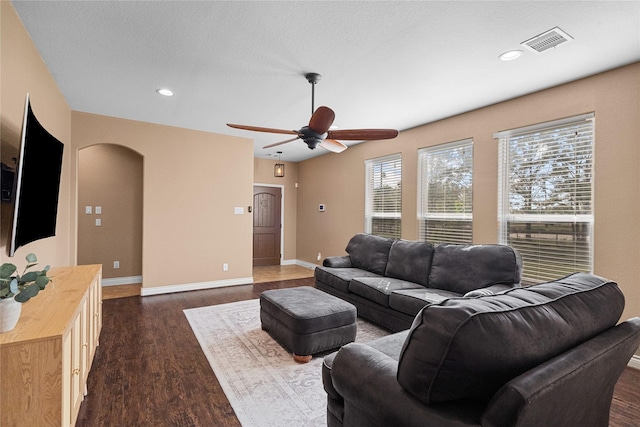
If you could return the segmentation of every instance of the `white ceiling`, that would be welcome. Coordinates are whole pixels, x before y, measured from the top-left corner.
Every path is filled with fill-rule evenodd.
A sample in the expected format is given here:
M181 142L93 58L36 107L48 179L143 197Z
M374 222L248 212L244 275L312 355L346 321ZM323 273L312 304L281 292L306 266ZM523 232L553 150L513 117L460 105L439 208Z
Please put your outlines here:
M311 86L303 76L310 71L323 75L315 90L315 105L329 105L336 112L336 125L341 129L385 127L403 130L570 81L640 60L640 1L288 1L284 2L210 1L16 1L12 2L72 110L252 138L256 157L269 157L282 150L282 160L297 161L328 153L321 148L311 151L301 140L266 150L261 147L285 139L289 136L228 129L226 122L296 130L307 124L311 114ZM541 54L522 49L520 43L557 26L575 39ZM523 57L511 62L499 61L498 54L517 48L525 50ZM172 89L176 95L168 99L154 92L162 86Z

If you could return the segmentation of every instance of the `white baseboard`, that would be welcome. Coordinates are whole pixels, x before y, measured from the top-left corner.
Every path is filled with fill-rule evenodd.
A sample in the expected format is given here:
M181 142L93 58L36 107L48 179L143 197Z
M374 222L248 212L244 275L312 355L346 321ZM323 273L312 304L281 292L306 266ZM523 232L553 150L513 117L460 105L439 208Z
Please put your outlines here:
M141 296L145 296L172 293L208 289L230 286L253 284L253 277L245 277L243 278L203 282L153 287L141 287Z
M103 279L101 281L102 286L112 286L130 284L135 284L142 283L142 276L131 276L127 277L123 277Z
M634 355L631 359L628 364L628 366L634 369L640 370L640 355Z
M296 259L290 259L288 260L282 260L280 264L281 265L297 265L302 267L312 269L312 271L314 269L319 265Z
M314 270L314 269L319 265L300 260L295 260L295 264L300 266Z

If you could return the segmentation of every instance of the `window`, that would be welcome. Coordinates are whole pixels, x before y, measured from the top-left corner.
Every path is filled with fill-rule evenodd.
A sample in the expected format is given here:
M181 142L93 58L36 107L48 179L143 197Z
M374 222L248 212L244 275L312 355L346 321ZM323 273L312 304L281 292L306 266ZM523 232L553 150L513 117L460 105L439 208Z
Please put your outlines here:
M592 272L593 213L592 209L593 191L593 155L594 131L593 114L590 114L529 127L497 133L493 136L499 139L499 242L515 247L523 257L523 281L529 282L548 281L579 271Z
M418 151L418 239L422 241L428 241L432 243L472 243L472 208L473 156L473 141L469 139L461 141L422 149Z
M401 209L402 205L401 194L402 163L400 154L368 160L365 164L366 173L365 208L365 232L389 238L400 238L401 224Z

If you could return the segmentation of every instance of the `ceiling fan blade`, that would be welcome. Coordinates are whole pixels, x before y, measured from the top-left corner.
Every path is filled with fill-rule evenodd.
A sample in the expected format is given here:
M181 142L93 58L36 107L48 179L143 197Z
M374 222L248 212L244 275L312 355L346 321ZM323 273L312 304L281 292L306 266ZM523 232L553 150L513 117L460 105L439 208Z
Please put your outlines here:
M335 118L335 113L329 108L325 106L319 106L313 114L310 120L308 127L319 134L323 134L328 131L333 122Z
M321 147L329 151L336 153L340 153L347 149L348 147L344 144L336 140L332 139L325 139L318 145Z
M269 128L253 126L244 125L236 124L229 124L228 122L227 126L238 129L253 131L272 133L285 134L298 134L298 132L294 130L288 130Z
M334 130L328 132L327 138L333 139L350 140L371 140L390 139L394 138L398 135L398 131L394 129L355 129L351 130Z
M300 138L299 137L298 135L297 137L289 139L268 145L261 147L264 149L270 148L288 143L296 140Z

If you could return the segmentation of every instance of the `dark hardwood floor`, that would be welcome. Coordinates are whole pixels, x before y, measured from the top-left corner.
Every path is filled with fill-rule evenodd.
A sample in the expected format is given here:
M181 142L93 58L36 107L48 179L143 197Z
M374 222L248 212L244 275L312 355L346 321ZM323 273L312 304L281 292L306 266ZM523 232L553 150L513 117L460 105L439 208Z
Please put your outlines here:
M100 342L88 380L88 394L82 404L76 427L118 426L160 426L173 427L192 426L211 427L240 425L193 333L183 313L184 309L220 304L255 298L264 290L313 284L311 278L145 297L136 296L103 301L103 326ZM626 368L617 385L612 405L610 427L640 427L640 371Z

